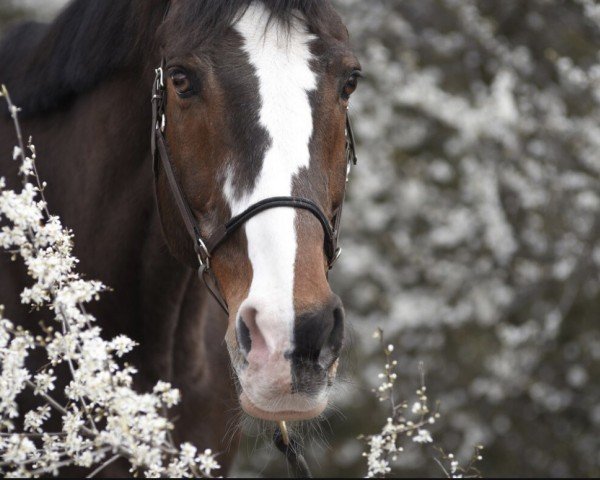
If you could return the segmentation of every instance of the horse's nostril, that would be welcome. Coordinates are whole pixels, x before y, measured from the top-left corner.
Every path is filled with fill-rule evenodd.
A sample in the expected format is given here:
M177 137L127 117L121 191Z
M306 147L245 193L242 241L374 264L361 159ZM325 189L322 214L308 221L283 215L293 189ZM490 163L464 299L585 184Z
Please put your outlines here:
M241 352L248 362L256 364L262 361L267 361L269 356L269 350L267 345L267 341L258 323L259 312L254 308L250 306L241 307L238 317L236 328L236 335Z
M236 334L239 346L245 356L247 356L251 350L252 346L252 343L250 331L248 327L241 317L239 317L237 324Z
M296 319L295 336L295 347L294 356L299 363L309 362L318 363L321 367L326 368L338 357L343 344L344 334L344 312L338 297L333 297L331 301L327 307L317 312L301 315Z
M332 313L333 323L331 331L323 348L321 349L318 361L321 368L328 370L338 358L343 345L344 335L344 320L345 314L340 302L337 304Z
M333 327L327 342L327 346L331 349L335 356L339 355L343 343L344 335L344 322L345 314L342 306L338 305L333 312Z

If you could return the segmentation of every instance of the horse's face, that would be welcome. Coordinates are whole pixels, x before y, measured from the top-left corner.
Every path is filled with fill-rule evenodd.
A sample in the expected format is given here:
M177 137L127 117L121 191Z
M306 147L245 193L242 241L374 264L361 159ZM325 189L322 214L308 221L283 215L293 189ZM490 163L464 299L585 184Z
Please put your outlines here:
M271 197L298 196L313 200L331 220L342 204L346 178L345 145L345 117L350 97L356 87L360 67L349 47L347 31L338 16L330 10L325 26L311 34L304 16L294 16L289 25L271 16L262 2L253 2L241 17L223 33L187 51L182 41L170 42L172 35L185 36L187 32L174 30L179 9L176 2L170 14L175 20L166 23L165 50L167 65L167 138L172 160L184 192L206 236L255 203ZM230 311L227 345L241 388L241 405L251 416L271 420L297 420L315 417L326 407L344 338L344 313L340 300L329 287L322 226L310 212L288 208L274 208L253 217L213 255L211 264ZM157 187L163 227L171 250L183 260L192 261L191 241L185 233L163 174Z

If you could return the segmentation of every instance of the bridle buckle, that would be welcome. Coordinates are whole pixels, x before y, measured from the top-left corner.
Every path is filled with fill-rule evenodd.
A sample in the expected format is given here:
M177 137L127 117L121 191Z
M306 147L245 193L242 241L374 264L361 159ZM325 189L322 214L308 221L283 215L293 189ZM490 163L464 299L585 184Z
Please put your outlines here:
M160 68L155 69L156 79L156 89L157 91L161 91L165 89L164 76L164 72L162 67L158 67Z
M152 101L158 103L158 105L161 105L164 100L165 85L164 80L164 71L162 67L158 67L160 68L155 69L155 86ZM164 113L165 112L161 112L159 121L158 119L154 128L164 133L166 126L166 117Z
M343 251L341 247L338 247L335 251L333 258L329 265L329 270L332 270L335 264L340 257Z
M211 267L210 264L210 259L211 257L208 249L202 239L198 236L197 241L196 252L200 267L201 271L209 271Z

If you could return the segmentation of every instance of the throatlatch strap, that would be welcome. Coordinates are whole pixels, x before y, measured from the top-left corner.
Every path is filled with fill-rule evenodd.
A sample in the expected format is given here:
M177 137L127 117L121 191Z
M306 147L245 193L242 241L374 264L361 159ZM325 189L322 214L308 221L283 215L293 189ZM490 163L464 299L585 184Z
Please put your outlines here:
M185 224L186 229L193 240L196 253L200 254L199 249L199 240L201 239L200 228L190 208L188 203L185 199L178 181L175 177L174 172L168 154L165 142L163 135L159 132L157 136L157 145L162 166L167 178L171 191L176 202L182 218Z

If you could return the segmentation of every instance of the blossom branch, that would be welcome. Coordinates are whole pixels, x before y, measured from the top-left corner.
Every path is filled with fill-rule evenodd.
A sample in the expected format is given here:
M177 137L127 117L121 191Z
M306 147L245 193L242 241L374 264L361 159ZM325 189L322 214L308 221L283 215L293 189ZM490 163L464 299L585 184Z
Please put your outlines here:
M382 329L378 329L373 336L380 342L385 358L384 372L378 374L382 382L378 388L373 390L380 402L389 402L390 414L380 434L359 437L368 445L368 450L362 454L367 458L367 477L385 478L392 470L392 464L397 461L399 456L405 450L401 443L404 438L411 439L413 443L422 444L433 444L434 440L429 429L440 417L438 401L435 408L432 412L426 390L424 365L420 364L421 387L416 391L417 399L410 408L408 402L396 403L394 394L395 386L398 377L397 370L398 363L393 357L394 347L391 343L386 346ZM477 447L477 454L467 468L463 469L451 453L447 455L439 448L444 460L451 462L448 470L439 459L434 458L448 478L454 478L460 475L475 476L481 476L475 467L475 463L481 459L481 447ZM411 420L411 416L416 419Z
M25 147L18 117L18 108L14 106L6 89L2 87L0 93L7 101L17 137L13 158L21 162L22 192L7 189L4 179L0 179L0 221L7 225L0 230L0 245L6 250L21 257L34 284L22 291L21 301L37 309L48 308L62 328L42 327L44 334L36 336L4 319L0 307L0 429L6 430L0 437L0 473L11 476L59 475L61 468L72 466L89 468L93 477L123 457L129 461L132 473L153 477L210 476L219 466L211 449L200 453L189 442L176 447L170 433L173 428L165 413L180 401L180 393L165 382L158 382L151 393L141 394L132 389L135 367L121 365L118 360L135 348L135 343L123 334L109 341L103 338L94 318L85 310L85 304L97 298L106 288L99 282L83 280L75 270L78 260L72 255L73 234L62 226L59 218L50 214L43 192L45 185L38 175L35 146L31 142ZM24 432L15 432L14 420L20 416L17 397L27 388L45 402L44 406L28 411L24 416ZM64 406L50 393L55 387L54 367L65 363L71 378L64 392L68 404ZM43 349L49 361L34 375L25 366L30 350ZM44 423L51 418L51 410L61 415L62 431L52 434L43 432Z

